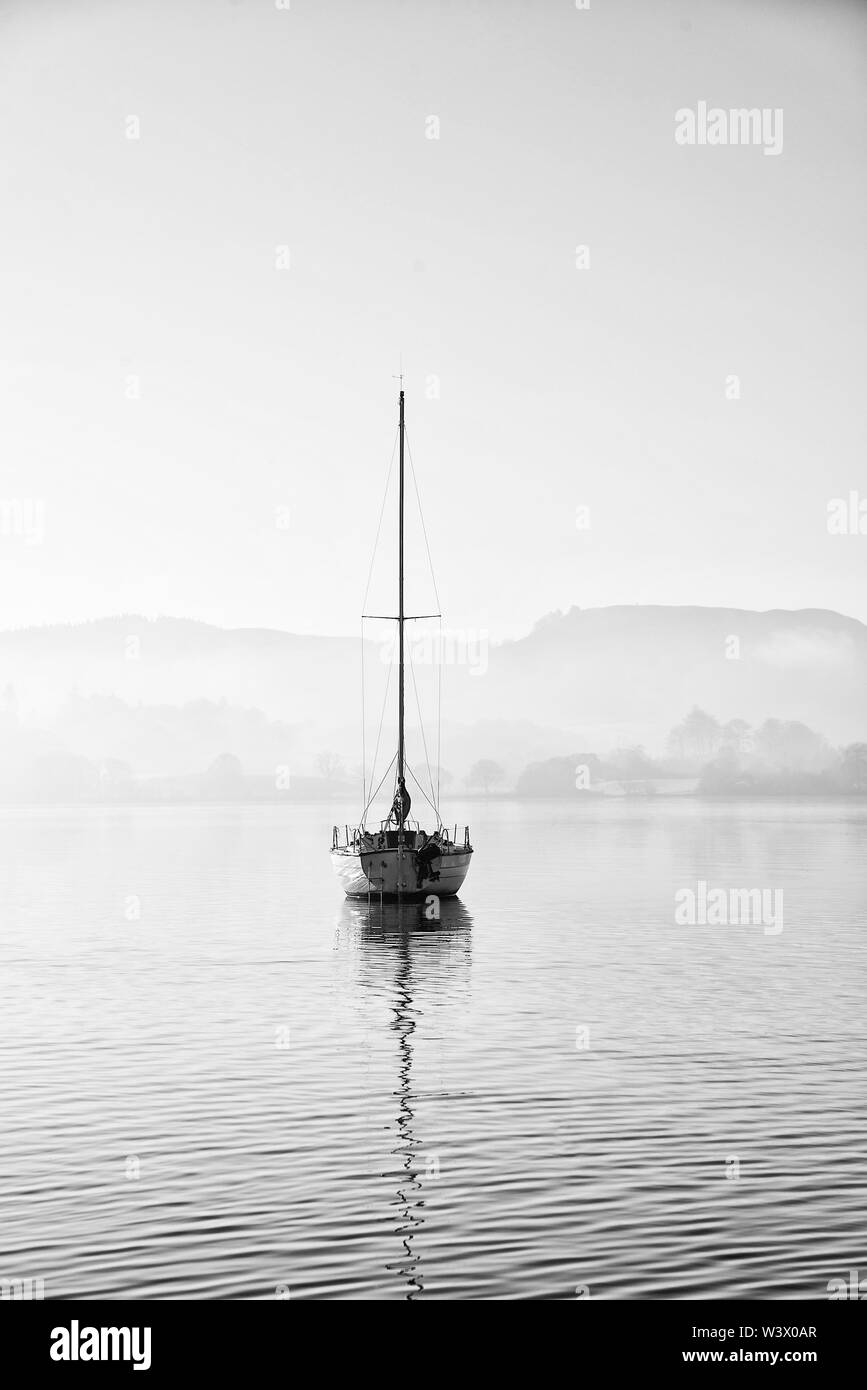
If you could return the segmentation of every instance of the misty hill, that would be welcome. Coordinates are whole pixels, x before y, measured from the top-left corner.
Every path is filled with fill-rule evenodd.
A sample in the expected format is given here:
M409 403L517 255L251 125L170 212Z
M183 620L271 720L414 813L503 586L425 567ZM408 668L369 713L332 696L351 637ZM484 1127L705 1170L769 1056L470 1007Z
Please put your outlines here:
M690 707L697 704L724 720L739 716L754 724L768 717L801 721L840 743L864 737L867 728L867 627L858 621L826 610L775 610L764 612L723 608L625 606L555 614L541 621L528 637L498 649L491 661L493 698L584 734L583 747L601 747L637 743L660 748L667 729Z
M29 628L0 633L0 687L13 683L22 717L53 718L71 694L116 696L129 704L184 704L201 698L260 709L267 717L295 724L321 711L321 699L334 691L333 710L338 711L349 680L357 691L358 640L296 635L266 629L225 629L196 621L126 615L87 623Z
M662 751L669 730L695 704L724 720L737 717L756 724L769 717L804 722L838 745L867 734L867 626L833 612L818 610L756 612L732 609L633 606L553 613L520 640L490 645L479 636L448 651L443 681L443 764L459 779L476 756L497 758L516 776L524 763L581 748L599 750L642 743L651 751ZM146 728L146 769L186 771L217 752L235 753L250 770L263 770L289 757L297 767L313 764L319 751L329 748L353 765L360 761L359 639L302 636L264 629L223 629L199 622L124 616L80 625L43 627L0 633L0 689L8 689L23 727L44 726L68 751L122 758L136 765L140 731ZM368 741L374 737L388 670L378 643L366 642ZM229 705L232 711L199 710L200 736L190 737L197 700ZM423 646L417 648L419 686L436 672ZM74 702L96 696L108 701L95 711ZM164 707L193 705L182 721ZM386 721L382 735L384 748L394 739L393 725Z

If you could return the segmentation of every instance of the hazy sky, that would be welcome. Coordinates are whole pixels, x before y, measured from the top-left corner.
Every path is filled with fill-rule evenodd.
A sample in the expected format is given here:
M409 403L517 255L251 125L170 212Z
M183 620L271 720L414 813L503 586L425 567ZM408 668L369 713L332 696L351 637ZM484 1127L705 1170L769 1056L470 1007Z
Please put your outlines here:
M865 6L838 3L596 0L583 12L571 1L293 0L286 11L270 1L0 0L0 142L4 172L0 243L1 627L136 611L311 632L355 631L396 423L396 372L403 353L409 430L448 624L515 635L556 607L643 603L835 608L867 620L866 537L827 534L827 500L867 487L864 444ZM678 146L674 111L698 105L783 109L783 148ZM740 377L740 400L726 399L727 376ZM576 269L576 246L589 246L589 268ZM590 529L575 527L578 507L589 507Z

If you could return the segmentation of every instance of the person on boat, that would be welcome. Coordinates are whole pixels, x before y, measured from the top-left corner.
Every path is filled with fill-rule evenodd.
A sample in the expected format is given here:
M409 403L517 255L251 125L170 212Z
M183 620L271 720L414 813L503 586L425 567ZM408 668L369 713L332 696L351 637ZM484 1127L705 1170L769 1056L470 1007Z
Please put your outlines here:
M411 806L411 797L402 777L398 782L398 786L389 818L389 822L393 820L399 830L408 817Z
M424 831L419 831L420 841L416 850L417 884L418 889L422 888L425 878L433 882L440 880L440 872L432 867L434 860L440 857L441 847L436 835L428 837Z

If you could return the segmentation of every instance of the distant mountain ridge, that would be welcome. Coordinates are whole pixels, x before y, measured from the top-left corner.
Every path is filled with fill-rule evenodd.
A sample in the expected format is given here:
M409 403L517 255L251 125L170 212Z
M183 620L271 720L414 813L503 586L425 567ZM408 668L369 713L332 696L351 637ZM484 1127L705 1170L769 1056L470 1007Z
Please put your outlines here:
M867 689L867 625L829 610L772 610L765 612L727 608L623 606L555 614L543 619L525 639L502 648L497 672L517 703L540 699L543 682L546 717L558 725L571 713L569 725L590 732L607 725L642 735L634 741L655 743L672 722L672 710L683 712L696 703L724 720L739 716L754 724L768 717L801 721L821 730L834 742L863 737L867 723L864 694Z
M641 743L651 751L662 749L668 730L695 704L724 720L740 717L753 724L770 717L804 722L840 744L867 736L867 625L828 610L752 610L635 605L554 613L542 619L526 637L496 644L475 633L443 673L444 765L453 764L449 748L461 750L457 774L471 751L513 764L578 748L599 749ZM72 695L116 697L132 707L178 705L206 699L262 713L267 720L290 726L295 757L326 747L360 762L361 726L358 638L295 635L271 629L226 629L191 620L124 615L78 625L39 627L0 632L0 689L10 690L23 724L53 724ZM376 719L387 673L380 644L367 641L365 661L369 685L368 730ZM382 734L385 747L392 730L387 717ZM491 746L478 746L482 725ZM419 669L419 685L431 673Z

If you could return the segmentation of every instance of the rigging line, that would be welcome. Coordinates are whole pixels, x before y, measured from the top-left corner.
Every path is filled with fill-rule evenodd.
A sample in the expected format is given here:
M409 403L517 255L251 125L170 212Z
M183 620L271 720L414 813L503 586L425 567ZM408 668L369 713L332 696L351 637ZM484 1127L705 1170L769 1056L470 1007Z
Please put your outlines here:
M365 672L364 649L364 620L362 616L361 621L361 711L362 733L362 762L363 784L363 805L366 805L366 744L365 695Z
M415 696L420 729L428 773L428 777L431 787L431 794L435 795L429 757L426 743L426 739L420 707L417 685L414 674L414 668L413 663L410 659L409 667Z
M371 785L375 774L375 770L387 704L391 673L393 668L393 657L396 637L392 642L389 658L388 671L385 691L376 745L371 770ZM365 814L376 794L374 792L365 807Z
M438 809L433 803L427 795L423 786L412 769L407 762L406 767L413 781L416 785L424 798L434 811L437 821L438 827L441 827L443 823Z
M396 752L392 759L388 765L380 781L372 795L367 810L369 808L385 781L392 767L396 763Z
M395 437L380 513L371 559L366 588L362 605L362 611L366 608L375 559L385 508L399 434L399 426Z
M385 781L392 767L396 761L397 755L396 752L391 761L386 769L380 782L371 796L370 801L365 809L365 816L369 808ZM364 818L362 818L362 826L364 822Z
M437 609L439 610L439 661L437 708L437 786L434 792L429 759L425 742L425 753L432 792L436 799L436 813L439 818L441 759L441 714L442 692L442 622L441 611L442 607L439 597L417 480L408 435L404 425L404 438L422 529ZM424 742L424 730L419 709L419 719ZM416 687L416 699L418 704L418 693Z
M436 817L436 826L442 826L443 820L435 806L422 786L410 765L407 764L407 770L421 794Z
M426 550L436 602L437 609L442 610L437 589L436 581L425 524L423 511L408 438L405 426L404 427L404 438L418 507Z
M442 762L441 757L441 729L442 682L443 664L442 626L442 617L439 621L439 648L438 655L439 659L437 709L437 780L436 793L437 807L440 803L440 783Z

